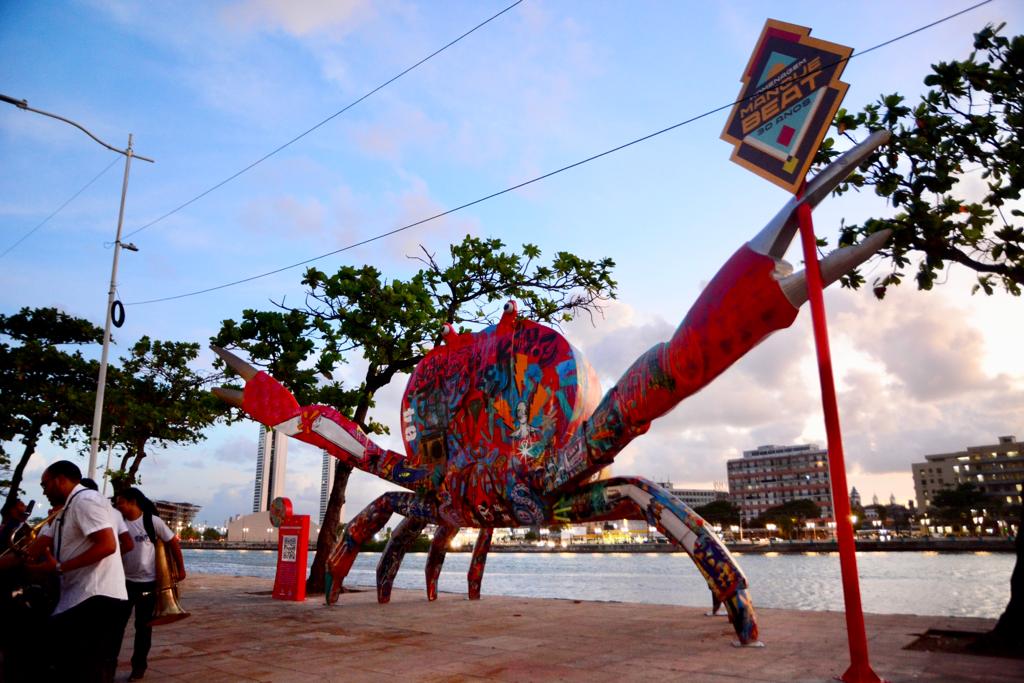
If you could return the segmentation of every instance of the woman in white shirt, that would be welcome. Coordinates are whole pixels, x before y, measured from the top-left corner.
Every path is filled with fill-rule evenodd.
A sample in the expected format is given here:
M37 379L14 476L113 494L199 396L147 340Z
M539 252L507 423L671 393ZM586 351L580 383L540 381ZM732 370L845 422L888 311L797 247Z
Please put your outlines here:
M143 678L147 667L153 628L147 624L152 619L156 601L155 542L157 537L170 547L176 560L177 582L185 578L183 558L177 536L156 513L156 506L138 489L133 487L118 492L114 498L114 505L123 517L134 544L133 549L123 555L124 568L128 597L135 611L135 632L131 674L128 680L133 681Z

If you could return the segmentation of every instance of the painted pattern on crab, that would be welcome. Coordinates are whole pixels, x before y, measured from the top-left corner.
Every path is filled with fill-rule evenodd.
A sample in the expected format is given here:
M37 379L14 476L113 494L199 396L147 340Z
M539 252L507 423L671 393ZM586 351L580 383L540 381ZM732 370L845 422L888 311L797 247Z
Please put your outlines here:
M457 333L449 324L444 331L442 343L423 358L411 375L400 407L405 454L380 449L353 423L328 405L300 406L282 385L226 351L214 349L247 380L243 394L214 390L260 422L327 451L347 463L408 489L382 495L352 519L328 561L327 602L335 603L359 549L395 512L405 517L382 554L377 573L379 601L387 602L404 553L427 524L437 525L426 566L427 596L433 601L448 542L460 527L481 528L468 574L470 599L478 599L493 528L630 519L645 520L690 555L715 597L725 604L740 644L757 644L759 633L745 575L725 546L700 516L657 484L638 477L601 478L601 473L626 445L649 429L651 422L709 383L771 333L791 325L807 296L804 273L794 274L782 258L796 231L796 206L815 205L888 136L881 131L839 159L812 181L801 199L792 199L754 239L739 248L708 284L673 335L638 358L602 398L596 374L580 353L556 330L518 316L515 303L510 301L498 323L478 332ZM879 232L858 246L839 250L820 262L826 284L870 257L883 244L888 234Z

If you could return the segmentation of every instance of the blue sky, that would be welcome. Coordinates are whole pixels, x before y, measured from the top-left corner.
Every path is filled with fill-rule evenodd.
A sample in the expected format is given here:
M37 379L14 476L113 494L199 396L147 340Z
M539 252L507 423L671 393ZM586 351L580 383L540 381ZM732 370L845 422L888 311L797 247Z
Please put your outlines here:
M742 70L767 16L814 28L811 35L863 50L968 6L968 2L791 2L767 15L764 3L525 2L222 188L141 231L148 224L308 129L511 3L283 2L248 0L218 3L0 3L0 92L78 121L107 142L123 148L132 132L137 153L157 159L132 165L124 233L141 251L122 254L118 298L128 303L188 293L302 261L481 197L695 116L735 99ZM467 233L616 261L619 298L594 325L576 322L565 331L595 364L606 388L644 349L668 336L717 267L787 200L784 192L729 161L730 146L720 140L724 112L434 222L317 262L321 270L369 262L394 278L411 274L420 245L439 254ZM879 304L866 292L829 292L828 302L850 481L866 495L912 497L909 463L923 456L1024 432L1024 363L1012 345L1020 332L1020 302L1004 295L970 297L970 274L953 271L945 285L928 294L904 287ZM824 442L807 311L792 328L771 338L706 390L683 404L619 457L614 471L698 486L725 480L725 460L763 443ZM123 167L119 162L61 212L0 260L0 311L54 305L102 325ZM0 250L18 240L117 157L68 125L5 105L0 112ZM250 507L257 426L218 428L199 446L155 452L142 466L143 487L154 497L187 500L205 507L199 517L215 524ZM882 93L918 94L929 64L967 55L972 33L987 23L1006 21L1009 35L1021 32L1023 6L1010 0L996 2L850 62L843 79L851 85L843 106L856 110ZM141 336L206 343L224 318L302 296L300 268L204 295L129 307L113 357ZM299 511L316 514L320 464L317 452L292 442L287 485ZM834 237L840 218L855 222L888 210L872 195L828 199L814 214L819 235ZM385 489L380 482L357 476L349 486L348 518ZM28 495L37 499L40 468L67 454L43 442L30 465ZM403 381L382 392L376 417L396 427ZM361 367L354 362L337 376L354 379ZM401 449L396 429L385 445Z

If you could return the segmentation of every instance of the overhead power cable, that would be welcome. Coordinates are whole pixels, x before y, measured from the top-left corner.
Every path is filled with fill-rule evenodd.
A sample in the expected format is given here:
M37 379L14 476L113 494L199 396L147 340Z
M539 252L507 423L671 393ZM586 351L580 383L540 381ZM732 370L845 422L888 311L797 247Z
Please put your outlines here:
M756 96L754 94L714 108L672 125L541 175L433 215L325 253L262 273L211 287L176 295L128 303L124 305L143 305L185 298L211 292L263 278L326 258L373 242L454 213L559 174L651 139L732 107ZM892 44L943 23L992 2L992 0L984 0L976 4L861 51L850 56L825 65L812 73L824 71L838 64L863 55ZM781 86L793 81L794 77L784 81ZM804 77L810 74L804 73L799 76Z
M357 105L379 91L454 45L523 2L523 0L516 1L404 70L318 123L216 184L157 218L128 233L125 238L135 235L162 221L237 178Z
M22 236L0 254L0 258L2 258L42 227L53 218L108 171L114 164L121 160L118 156L112 160L107 166L64 202L41 222Z

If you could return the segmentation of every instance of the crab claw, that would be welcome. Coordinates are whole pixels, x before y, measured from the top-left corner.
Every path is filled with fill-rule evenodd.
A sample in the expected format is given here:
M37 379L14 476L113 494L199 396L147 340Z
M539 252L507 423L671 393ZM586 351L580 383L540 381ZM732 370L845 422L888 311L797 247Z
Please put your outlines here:
M245 381L249 381L258 373L257 369L234 354L226 350L215 345L209 346L227 365L241 376ZM231 401L225 397L225 400Z
M871 235L859 244L835 250L820 261L822 286L826 287L868 259L884 246L893 231L889 229L884 229ZM808 300L806 278L806 270L780 278L779 285L785 297L796 309Z
M300 412L300 407L289 391L279 382L264 372L259 371L251 365L234 354L211 344L211 349L230 367L242 377L246 384L244 391L229 388L219 387L212 389L213 393L226 402L241 409L254 419L269 427L281 427L283 422L294 419ZM292 433L294 425L289 425L284 433Z
M773 258L775 262L774 276L778 281L784 295L794 308L799 308L808 298L805 271L793 275L793 268L783 258L799 227L797 215L799 206L807 205L811 208L815 207L877 149L888 141L892 135L886 130L879 130L871 134L866 140L844 153L810 181L801 195L790 200L762 230L747 245L752 251ZM859 244L834 251L820 262L823 286L827 286L868 259L883 246L891 234L891 230L882 230L872 235Z
M867 139L843 154L810 181L802 195L791 199L761 231L748 243L748 247L758 253L769 256L777 260L782 259L798 229L797 210L800 205L806 204L813 208L817 205L845 179L872 153L891 138L891 133L886 130L878 130L871 134Z
M215 387L211 389L213 394L225 402L237 408L244 408L244 392L240 390L222 387Z

